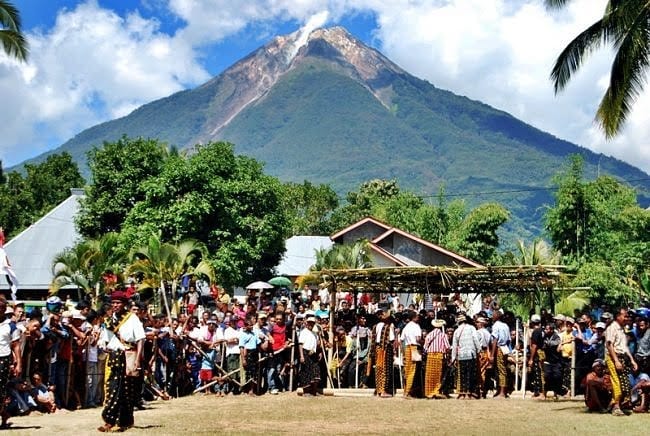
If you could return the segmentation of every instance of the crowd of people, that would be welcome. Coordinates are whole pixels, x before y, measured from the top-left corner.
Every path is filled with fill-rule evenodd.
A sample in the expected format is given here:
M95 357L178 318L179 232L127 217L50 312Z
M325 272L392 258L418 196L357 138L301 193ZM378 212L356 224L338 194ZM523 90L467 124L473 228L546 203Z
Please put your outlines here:
M221 396L278 394L297 390L304 396L321 396L326 385L338 388L372 388L379 398L394 397L400 389L403 397L435 399L503 399L524 386L536 400L584 393L587 409L617 415L649 411L650 335L648 328L648 311L591 307L568 316L530 313L528 327L490 297L484 298L482 310L470 316L460 298L427 297L405 306L393 292L380 295L337 293L333 302L326 287L290 292L286 289L248 292L245 298L234 298L217 288L208 302L200 297L193 285L179 297L179 315L152 312L147 304L132 298L133 293L119 286L96 311L85 299L72 306L55 297L48 298L44 312L36 308L26 313L23 305L0 300L0 401L4 398L1 427L7 427L9 416L35 412L50 413L103 406L101 431L123 430L133 426L133 409L146 407L146 401L196 394Z

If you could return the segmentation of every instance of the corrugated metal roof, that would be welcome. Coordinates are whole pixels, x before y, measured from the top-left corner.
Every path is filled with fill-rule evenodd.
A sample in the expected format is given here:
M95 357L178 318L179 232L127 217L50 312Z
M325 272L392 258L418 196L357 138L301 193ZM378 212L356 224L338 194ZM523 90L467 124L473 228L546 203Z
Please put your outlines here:
M51 267L54 256L65 249L73 246L80 237L75 228L74 218L79 209L79 200L83 195L81 190L72 190L72 195L65 200L44 216L10 241L5 246L5 250L19 282L19 290L40 289L47 289L52 279Z
M294 236L286 240L286 251L280 263L276 268L277 275L297 276L305 274L309 272L309 268L314 265L316 259L315 250L331 247L334 243L326 236Z

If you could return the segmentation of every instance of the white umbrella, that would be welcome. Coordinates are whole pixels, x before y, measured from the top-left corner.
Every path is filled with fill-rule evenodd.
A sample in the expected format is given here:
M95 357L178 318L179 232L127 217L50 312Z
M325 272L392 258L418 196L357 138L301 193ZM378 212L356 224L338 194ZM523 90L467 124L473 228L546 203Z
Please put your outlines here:
M253 290L270 289L274 288L274 286L266 282L262 281L256 281L246 286L246 289Z

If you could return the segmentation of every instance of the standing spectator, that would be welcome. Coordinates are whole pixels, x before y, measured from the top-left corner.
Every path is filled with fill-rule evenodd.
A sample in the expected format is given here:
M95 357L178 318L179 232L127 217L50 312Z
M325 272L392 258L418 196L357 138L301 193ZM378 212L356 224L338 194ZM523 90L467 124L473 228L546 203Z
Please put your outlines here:
M188 293L184 297L184 302L186 306L188 315L191 316L193 315L199 303L201 297L194 285L190 285Z
M545 392L544 365L545 357L543 332L541 326L541 317L538 315L532 315L530 319L530 324L533 329L531 334L530 353L527 364L527 368L529 369L531 376L530 383L534 398L540 398L541 394Z
M610 374L612 385L613 397L612 401L613 403L612 414L615 416L624 416L623 409L631 409L630 398L631 394L630 377L631 372L637 370L637 365L630 352L628 347L626 334L623 328L629 315L626 309L621 308L617 313L613 322L610 324L605 333L606 346L607 350L606 357L606 364Z
M395 389L394 382L393 359L396 343L395 328L388 309L381 311L379 315L379 321L375 326L373 344L375 350L374 354L375 362L375 393L382 398L392 397Z
M271 346L271 354L269 360L267 376L268 388L271 394L278 394L279 390L286 387L280 375L283 371L286 360L284 353L287 342L287 329L283 313L276 313L274 319L275 321L270 330L270 335L272 339Z
M305 324L300 331L298 339L299 349L300 370L298 380L298 385L303 388L304 395L318 395L318 387L320 380L320 371L318 362L319 356L317 352L318 346L317 337L313 330L316 323L316 318L312 316L305 319Z
M5 429L9 427L8 421L9 415L7 408L7 402L8 398L7 387L11 374L11 368L13 362L14 366L14 375L20 375L22 372L22 363L19 346L20 332L12 323L10 318L6 316L7 306L7 300L2 296L0 296L0 414L1 420L0 429Z
M234 393L239 391L239 386L237 382L240 382L239 373L233 371L240 369L240 359L239 338L240 332L234 328L234 323L232 317L226 317L224 320L225 329L224 330L224 338L226 349L226 368L229 373L234 373L230 375L230 379L236 381L231 383L230 382L229 393Z
M637 324L637 330L638 340L635 358L641 373L645 373L650 375L650 330L648 327L648 318L640 318Z
M544 363L544 388L542 391L545 399L547 391L552 390L556 397L565 393L562 387L562 370L561 355L558 349L561 343L559 335L552 324L546 324L544 331L544 344L543 351L545 360Z
M491 354L494 360L494 367L497 378L498 392L495 397L506 398L507 388L507 357L510 351L509 345L510 339L510 329L507 324L501 320L503 313L499 310L494 310L492 316L493 317Z
M467 399L478 398L478 391L477 356L481 349L480 340L475 327L467 322L466 316L461 314L457 318L458 327L454 333L452 344L452 363L457 361L457 391L459 399Z
M422 331L418 323L419 319L419 314L415 311L408 312L408 322L401 333L400 338L404 345L404 368L405 376L404 397L414 397L413 388L418 363L422 360L421 354L418 348L421 344L422 340Z
M259 361L258 347L261 343L260 337L253 331L254 318L248 317L245 321L244 328L240 333L239 340L239 344L241 363L245 371L245 375L246 379L242 381L242 390L247 391L250 396L255 396L258 386L258 359Z
M426 355L426 361L424 395L427 398L434 398L434 399L447 398L441 393L444 359L447 352L450 348L450 344L446 335L442 330L447 323L441 319L435 319L431 321L433 328L425 337L424 348Z

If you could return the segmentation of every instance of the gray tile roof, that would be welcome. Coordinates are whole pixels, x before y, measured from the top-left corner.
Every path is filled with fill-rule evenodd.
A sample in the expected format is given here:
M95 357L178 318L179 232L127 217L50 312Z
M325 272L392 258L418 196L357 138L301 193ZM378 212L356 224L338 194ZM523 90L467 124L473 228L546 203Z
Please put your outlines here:
M5 250L19 282L18 289L22 291L47 289L52 279L51 265L54 256L67 248L72 247L80 237L74 226L74 218L79 209L78 201L83 195L83 190L72 190L72 195L10 241L5 244Z
M294 236L286 240L286 251L280 263L276 268L277 275L296 276L306 274L311 266L314 265L316 258L314 250L331 247L333 243L328 236Z

